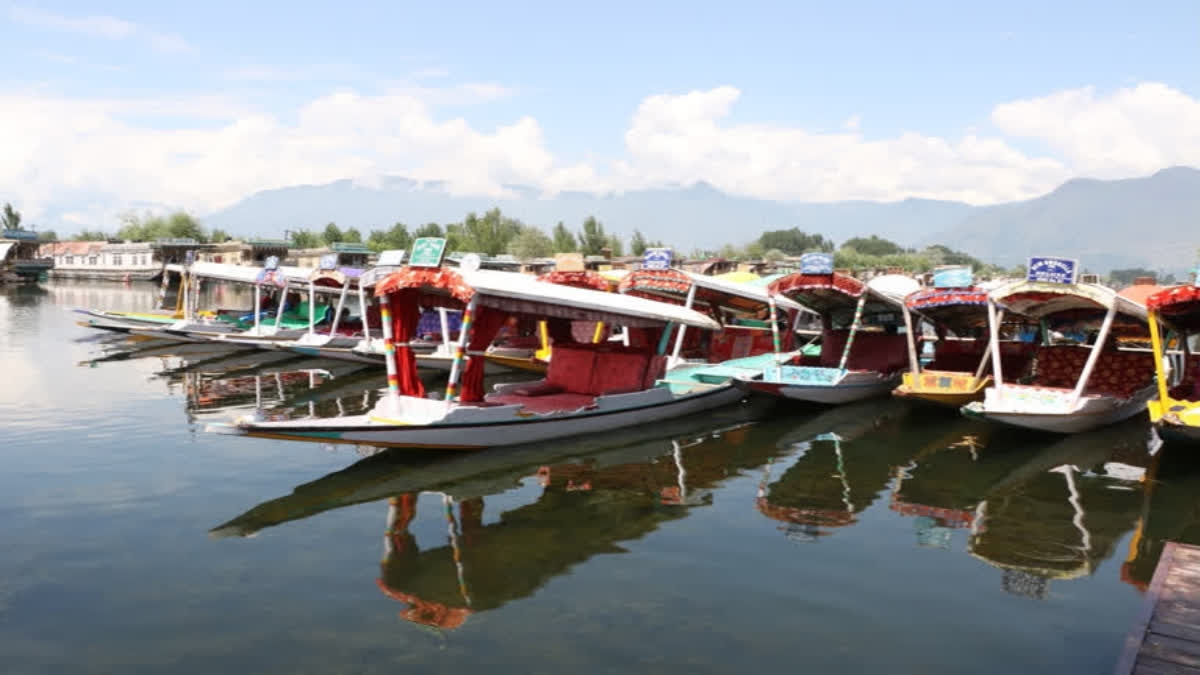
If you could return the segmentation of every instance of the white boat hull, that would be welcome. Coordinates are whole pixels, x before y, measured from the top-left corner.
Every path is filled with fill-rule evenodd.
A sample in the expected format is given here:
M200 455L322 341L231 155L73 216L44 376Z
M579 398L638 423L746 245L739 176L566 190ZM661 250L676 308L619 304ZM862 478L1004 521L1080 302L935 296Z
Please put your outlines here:
M752 379L739 378L734 381L735 385L745 391L796 400L828 405L838 405L888 395L900 382L900 375L883 375L872 372L848 372L838 381L826 384L818 383L800 383L766 380L760 377Z
M1049 406L1044 410L1031 409L1021 410L1006 409L994 404L989 406L989 399L964 406L964 414L994 422L1027 429L1062 434L1075 434L1110 425L1146 412L1146 404L1154 395L1155 390L1152 385L1138 392L1128 399L1094 395L1082 397L1073 409L1055 409Z
M606 408L600 401L604 399L620 400L621 395L599 398L597 409L560 415L517 417L507 406L479 409L494 411L497 416L492 420L458 424L397 424L379 421L373 416L363 416L277 422L241 422L229 428L209 427L213 431L225 431L263 437L332 443L332 442L417 448L478 449L540 442L579 435L609 432L616 429L646 424L708 410L737 402L744 394L732 386L723 386L703 392L639 406Z

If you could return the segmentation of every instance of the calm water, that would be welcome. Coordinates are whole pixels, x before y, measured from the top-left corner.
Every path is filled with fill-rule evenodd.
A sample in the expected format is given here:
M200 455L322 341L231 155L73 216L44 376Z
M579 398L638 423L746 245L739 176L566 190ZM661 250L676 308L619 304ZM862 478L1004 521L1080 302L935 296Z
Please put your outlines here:
M0 541L0 646L5 672L398 672L454 672L485 665L495 672L737 672L779 666L811 672L1105 672L1111 669L1166 539L1200 542L1200 470L1187 466L1188 448L1168 446L1153 460L1146 452L1147 428L1136 423L1068 439L1010 432L886 399L831 410L750 404L634 432L522 449L435 456L204 434L202 424L262 407L283 415L351 415L371 406L384 382L380 374L334 363L148 344L133 346L76 326L70 306L146 309L157 292L153 285L47 284L37 287L0 287Z

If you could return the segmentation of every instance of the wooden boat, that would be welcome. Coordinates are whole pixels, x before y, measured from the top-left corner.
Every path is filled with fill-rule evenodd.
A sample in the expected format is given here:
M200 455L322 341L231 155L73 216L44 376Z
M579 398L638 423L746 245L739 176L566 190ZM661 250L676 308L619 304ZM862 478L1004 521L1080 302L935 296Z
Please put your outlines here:
M989 340L987 336L987 287L975 285L970 267L953 266L935 269L932 286L912 293L905 300L903 311L907 329L909 370L903 374L902 383L893 391L894 395L957 409L970 402L982 398L986 387L991 384ZM1005 370L1009 372L1023 372L1032 358L1035 344L1017 339L1002 339L999 343ZM923 321L931 324L937 336L931 361L922 364L919 331L911 329ZM1002 326L1010 333L1014 331L1021 337L1020 325L1013 325L1009 323Z
M656 383L665 365L665 355L650 348L581 344L557 344L546 378L538 382L500 384L490 393L483 392L484 359L478 358L510 316L560 321L603 321L625 325L627 330L660 329L670 322L713 330L719 324L695 311L633 297L543 283L524 275L473 269L442 269L439 258L433 265L412 264L386 277L375 289L382 303L385 348L388 354L389 394L367 415L330 419L270 422L249 417L223 427L210 425L209 430L285 439L428 448L481 448L528 443L622 428L695 413L737 401L742 395L731 388L680 394ZM427 398L417 375L416 358L408 344L419 317L419 306L464 306L463 326L443 401ZM415 244L418 251L444 250L444 241L422 239Z
M908 358L906 337L899 332L905 296L920 287L915 280L899 275L883 275L866 282L834 271L832 255L816 253L803 255L800 272L778 277L767 286L771 295L793 299L822 317L823 329L820 355L800 354L767 367L753 376L738 376L733 382L749 392L825 404L840 404L886 394L899 383Z
M720 321L720 330L710 332L690 331L684 326L656 338L666 344L673 338L673 348L664 381L681 391L730 385L735 375L752 376L765 368L795 355L795 334L793 328L806 310L798 303L786 297L772 297L764 286L755 286L669 268L655 269L644 266L625 276L619 284L620 293L701 310Z
M1157 377L1156 395L1147 404L1151 422L1165 438L1200 442L1200 355L1191 353L1192 336L1200 331L1200 287L1193 285L1178 285L1149 295L1146 301L1153 354ZM1169 332L1165 340L1159 324L1166 326ZM1167 345L1174 343L1175 349L1168 352Z
M1142 413L1154 392L1152 354L1147 351L1117 348L1117 335L1143 334L1147 331L1146 308L1099 284L1076 283L1077 261L1057 258L1032 258L1027 279L1008 283L990 291L988 308L994 383L985 390L985 397L962 408L965 414L1020 427L1059 433L1077 433L1113 423ZM1000 338L997 307L1042 321L1045 340L1036 350L1029 375L1005 372L997 345ZM1064 336L1065 344L1050 344L1052 330ZM1096 339L1087 345L1087 337L1099 323ZM1080 339L1072 342L1067 339L1073 335Z

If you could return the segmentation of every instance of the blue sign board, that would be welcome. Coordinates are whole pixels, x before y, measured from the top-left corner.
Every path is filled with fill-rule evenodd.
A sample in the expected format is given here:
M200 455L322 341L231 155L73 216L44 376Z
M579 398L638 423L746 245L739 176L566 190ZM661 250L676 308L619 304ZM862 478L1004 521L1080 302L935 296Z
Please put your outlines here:
M642 263L642 269L653 270L665 270L671 267L673 256L672 250L668 248L649 248L645 250Z
M834 258L832 253L811 252L803 254L800 259L800 273L807 275L829 275L833 274L834 268Z
M1053 257L1035 257L1029 259L1027 277L1028 281L1062 284L1074 284L1077 279L1079 265L1077 260Z
M933 270L933 286L936 288L967 288L973 286L973 274L970 266L957 266L953 267L945 267Z
M264 269L269 270L274 270L278 269L279 265L279 260L278 256L270 256L265 259L264 265Z

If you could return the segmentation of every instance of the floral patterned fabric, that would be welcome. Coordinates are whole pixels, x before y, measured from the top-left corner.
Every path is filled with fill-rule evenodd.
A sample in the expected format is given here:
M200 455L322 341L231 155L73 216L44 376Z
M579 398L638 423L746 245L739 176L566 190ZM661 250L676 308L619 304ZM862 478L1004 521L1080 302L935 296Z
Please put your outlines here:
M423 268L405 267L387 276L375 286L375 296L382 296L404 288L426 289L439 289L462 303L467 303L475 293L474 289L468 284L456 270L445 268Z
M603 291L609 291L609 284L601 275L592 271L559 271L555 270L537 277L539 281L561 285Z
M1115 351L1102 352L1084 392L1091 394L1103 394L1126 398L1151 383L1154 371L1152 356L1148 353ZM1090 353L1090 348L1058 345L1039 347L1035 361L1035 372L1033 384L1046 387L1072 389L1076 386Z

